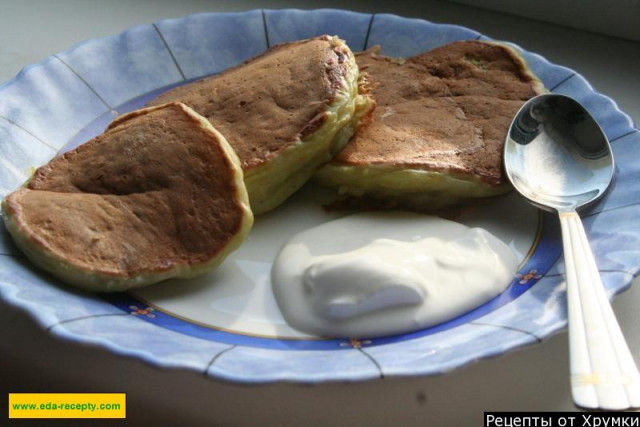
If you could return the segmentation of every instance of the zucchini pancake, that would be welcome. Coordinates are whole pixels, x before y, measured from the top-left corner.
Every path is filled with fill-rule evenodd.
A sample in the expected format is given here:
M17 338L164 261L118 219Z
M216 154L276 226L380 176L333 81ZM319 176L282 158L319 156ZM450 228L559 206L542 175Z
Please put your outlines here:
M175 100L184 103L209 120L213 126L223 134L240 159L253 213L260 214L274 209L304 184L318 167L327 161L347 143L362 119L372 111L374 103L370 97L362 92L358 69L353 53L343 41L336 37L321 36L315 38L277 45L258 56L238 66L202 80L180 86L161 95L147 105L155 105Z
M414 210L432 211L503 193L510 189L502 170L502 151L507 130L514 115L526 100L546 90L515 50L505 45L491 42L460 41L405 59L392 58L380 55L378 46L355 56L361 71L367 74L377 106L371 121L359 128L350 142L335 158L316 173L315 179L323 185L337 188L340 193L351 196L352 205L368 207L399 208Z
M228 254L242 243L253 222L239 161L224 137L211 126L209 122L182 104L172 103L129 113L115 120L104 133L73 150L57 157L38 169L24 187L6 196L2 204L4 221L17 246L37 265L69 284L95 291L119 291L151 284L169 278L188 278L207 271L221 263Z

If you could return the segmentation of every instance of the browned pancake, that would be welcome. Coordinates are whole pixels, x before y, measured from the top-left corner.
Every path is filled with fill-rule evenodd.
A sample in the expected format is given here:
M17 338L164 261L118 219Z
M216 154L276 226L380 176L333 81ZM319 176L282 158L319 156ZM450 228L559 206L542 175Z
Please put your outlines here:
M211 77L170 90L149 103L154 105L172 101L183 102L208 119L226 138L240 158L254 213L260 213L274 208L304 183L318 166L331 158L332 141L337 134L344 142L333 142L342 146L352 134L358 119L369 111L372 105L371 100L358 94L358 69L352 53L344 42L336 37L322 36L316 38L278 45L243 64Z
M348 144L318 175L320 182L341 188L347 194L392 197L394 188L399 198L420 199L429 204L446 205L471 197L480 197L504 191L506 180L502 171L502 150L507 130L513 116L526 100L544 90L542 84L527 68L525 63L515 51L505 45L475 41L464 41L450 44L404 60L380 56L375 49L358 54L357 61L361 70L369 76L377 104L371 123L361 127ZM393 183L381 177L387 173L395 174ZM417 177L425 181L418 185L408 182ZM363 168L367 169L368 182L363 182Z
M237 158L222 136L204 119L182 104L173 103L129 113L111 124L105 133L41 166L25 187L7 196L3 202L5 222L16 243L35 263L67 282L90 290L113 291L142 286L171 277L188 277L219 264L229 252L241 243L252 224L252 218Z

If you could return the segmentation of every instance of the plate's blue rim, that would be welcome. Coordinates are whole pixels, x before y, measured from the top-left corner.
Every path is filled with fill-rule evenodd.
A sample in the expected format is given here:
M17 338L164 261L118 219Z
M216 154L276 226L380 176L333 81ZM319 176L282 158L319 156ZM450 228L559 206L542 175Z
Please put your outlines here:
M327 381L356 381L393 376L425 375L443 373L462 367L482 358L491 357L522 346L539 342L550 335L566 327L566 318L559 318L547 324L543 332L536 336L527 337L523 335L502 347L484 349L482 354L470 354L463 360L458 360L452 363L432 367L426 366L405 366L385 372L371 355L366 342L357 341L349 343L350 347L368 358L377 368L352 373L342 372L330 372L312 376L285 369L281 372L271 372L254 376L230 369L219 368L213 363L232 350L251 350L240 346L232 346L217 353L206 367L203 374L219 379L247 383L259 383L280 381L308 382L313 383ZM161 367L194 368L185 363L169 362L149 352L140 352L99 337L87 337L62 327L53 327L60 323L47 314L39 312L30 301L22 299L17 295L17 288L4 281L0 287L1 297L11 304L21 308L54 335L77 342L98 344L120 355L134 356ZM617 117L624 118L630 130L612 138L612 144L615 140L627 137L637 138L640 144L639 132L630 116L620 110L616 102L598 92L578 73L565 67L556 66L538 54L526 51L517 45L510 43L514 47L548 67L562 68L571 74L566 79L575 78L585 85L586 89L600 101L608 103ZM465 27L452 24L437 24L414 18L408 18L387 14L366 14L335 9L321 9L315 10L289 9L273 11L264 9L258 11L262 14L266 38L268 33L266 13L274 12L283 13L331 13L356 16L369 16L369 22L364 48L369 40L369 33L376 17L391 17L414 23L423 23L442 29L452 29L475 32ZM15 77L0 86L0 91L13 84L18 82L32 69L58 58L57 53L38 63L24 67ZM629 287L634 277L638 275L638 266L629 271L618 271L623 275L610 295L623 291ZM183 20L204 15L240 15L257 12L253 11L225 13L209 12L161 21L151 24L157 29L157 24L164 22L178 23ZM66 53L95 42L123 35L134 29L143 26L136 26L123 31L119 35L86 40L76 44ZM561 271L550 277L557 287L562 280ZM477 39L493 40L477 32ZM565 82L558 82L557 88ZM592 213L595 217L599 212Z

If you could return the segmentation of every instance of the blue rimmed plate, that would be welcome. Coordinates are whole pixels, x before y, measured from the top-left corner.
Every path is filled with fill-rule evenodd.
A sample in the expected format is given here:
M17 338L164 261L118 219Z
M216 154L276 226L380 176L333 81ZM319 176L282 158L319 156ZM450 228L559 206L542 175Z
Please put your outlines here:
M54 335L75 341L102 345L117 353L137 357L159 366L194 369L213 377L240 382L361 380L398 375L423 375L443 373L476 360L539 341L566 325L563 273L557 224L553 217L540 214L512 195L461 220L470 224L484 226L510 243L522 259L521 271L502 295L473 311L444 324L410 334L376 339L331 340L308 337L286 326L270 293L268 277L270 263L280 244L293 233L333 218L319 207L325 195L313 188L307 188L278 210L258 220L248 242L217 271L177 287L166 283L131 293L103 297L69 289L33 267L14 247L4 229L0 234L0 296L27 311ZM100 133L115 116L139 107L167 88L223 70L257 54L273 44L324 34L338 34L356 51L380 43L384 54L399 56L412 55L455 40L489 38L466 28L386 15L373 15L334 10L268 10L228 14L200 14L132 28L112 37L88 41L28 68L0 87L0 195L5 195L24 182L33 167L43 164L59 152ZM640 213L640 191L633 181L639 171L633 160L639 155L640 133L611 100L595 92L580 75L526 51L522 53L549 90L573 96L584 104L597 119L612 143L618 169L615 185L604 200L585 215L585 225L610 296L627 288L640 265L640 228L633 219Z

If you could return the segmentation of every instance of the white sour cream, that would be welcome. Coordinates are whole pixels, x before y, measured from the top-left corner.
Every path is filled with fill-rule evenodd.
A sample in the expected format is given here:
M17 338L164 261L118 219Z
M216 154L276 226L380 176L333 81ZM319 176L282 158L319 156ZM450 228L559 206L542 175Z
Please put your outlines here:
M272 285L279 306L286 320L292 327L309 334L336 337L375 337L419 330L454 318L486 302L501 293L509 284L517 270L518 260L512 250L503 242L484 229L472 228L433 216L399 213L363 213L349 216L302 232L290 239L277 256L272 271Z

